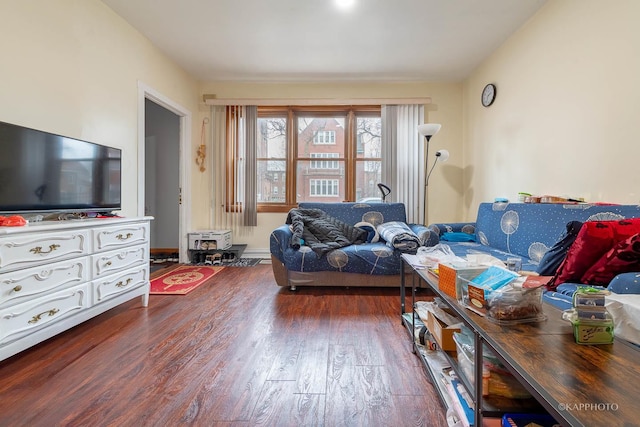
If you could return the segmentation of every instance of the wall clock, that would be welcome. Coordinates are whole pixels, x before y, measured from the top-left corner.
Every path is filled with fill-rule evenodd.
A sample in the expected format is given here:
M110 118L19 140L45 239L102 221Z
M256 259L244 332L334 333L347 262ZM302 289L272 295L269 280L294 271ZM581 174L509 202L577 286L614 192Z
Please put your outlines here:
M496 86L493 84L487 84L484 88L482 92L481 101L483 106L486 107L490 106L494 102L496 95Z

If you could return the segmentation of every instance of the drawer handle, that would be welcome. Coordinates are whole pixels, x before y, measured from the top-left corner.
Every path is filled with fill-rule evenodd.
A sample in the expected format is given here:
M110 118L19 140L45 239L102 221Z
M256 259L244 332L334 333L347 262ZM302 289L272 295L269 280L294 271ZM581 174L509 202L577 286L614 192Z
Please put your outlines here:
M133 235L132 233L128 233L125 235L119 234L115 237L119 240L126 240L132 237Z
M22 286L20 285L15 286L12 290L14 292L18 292L22 290Z
M34 324L41 320L44 315L48 314L49 316L53 316L60 311L58 310L60 309L52 309L41 313L35 316L29 321L27 322L30 324Z
M48 251L43 251L41 246L33 247L35 248L30 249L30 252L32 252L35 254L46 254L50 253L54 251L60 247L60 245L56 244L51 244Z
M115 286L120 288L128 286L131 282L132 280L133 279L129 278L126 280L127 281L123 283L123 281L118 282Z

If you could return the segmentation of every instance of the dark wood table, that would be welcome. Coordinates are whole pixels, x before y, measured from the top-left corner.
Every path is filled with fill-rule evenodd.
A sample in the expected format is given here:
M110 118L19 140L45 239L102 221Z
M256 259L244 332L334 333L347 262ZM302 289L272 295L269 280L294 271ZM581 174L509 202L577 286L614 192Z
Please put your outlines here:
M439 290L437 277L426 270L414 270L416 275L430 287L434 293L444 300L464 323L473 330L476 336L476 348L484 343L502 360L504 364L541 405L561 424L567 426L640 426L640 349L623 340L616 339L611 345L579 345L575 341L571 324L561 318L562 311L543 302L543 308L548 320L535 323L528 323L505 326L497 324L465 308L454 299ZM476 351L475 366L482 366L482 352ZM481 405L476 405L478 421L482 416ZM479 386L475 393L477 401L482 398ZM477 371L475 384L482 384L478 380ZM403 288L401 295L406 295Z

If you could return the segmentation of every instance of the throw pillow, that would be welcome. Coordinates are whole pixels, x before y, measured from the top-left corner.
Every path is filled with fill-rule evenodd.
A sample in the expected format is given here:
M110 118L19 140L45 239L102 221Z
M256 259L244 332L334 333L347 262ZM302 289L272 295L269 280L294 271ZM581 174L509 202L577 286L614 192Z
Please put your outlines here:
M571 221L566 224L566 231L562 233L559 239L543 256L536 270L537 273L543 276L553 276L562 262L565 258L569 249L574 242L583 224L581 221Z
M607 286L616 275L620 273L639 271L640 267L640 234L636 234L618 243L589 268L586 273L582 276L582 282L587 284Z
M458 242L475 242L476 240L475 235L463 232L446 232L442 234L440 239L445 241Z
M559 267L548 289L553 291L557 285L567 282L579 282L588 269L618 242L640 232L640 218L634 218L615 221L588 221L583 224L574 242L570 248L565 259Z
M365 230L368 233L366 241L368 243L374 243L379 241L379 235L377 230L375 226L372 224L368 222L363 221L356 224L355 223L355 227Z

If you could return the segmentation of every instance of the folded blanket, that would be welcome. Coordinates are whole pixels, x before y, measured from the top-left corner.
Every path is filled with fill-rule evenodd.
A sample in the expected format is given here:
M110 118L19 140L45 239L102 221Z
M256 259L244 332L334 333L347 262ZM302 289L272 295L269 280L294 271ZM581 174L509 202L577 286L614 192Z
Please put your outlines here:
M421 244L419 238L406 223L398 221L391 221L378 225L377 229L380 237L386 241L387 245L402 252L408 252L415 253Z
M314 251L319 257L332 250L347 246L354 244L361 244L365 242L368 234L365 230L350 225L334 217L319 209L309 209L295 208L290 210L285 224L290 224L293 233L290 244L294 248L298 249L302 241Z

